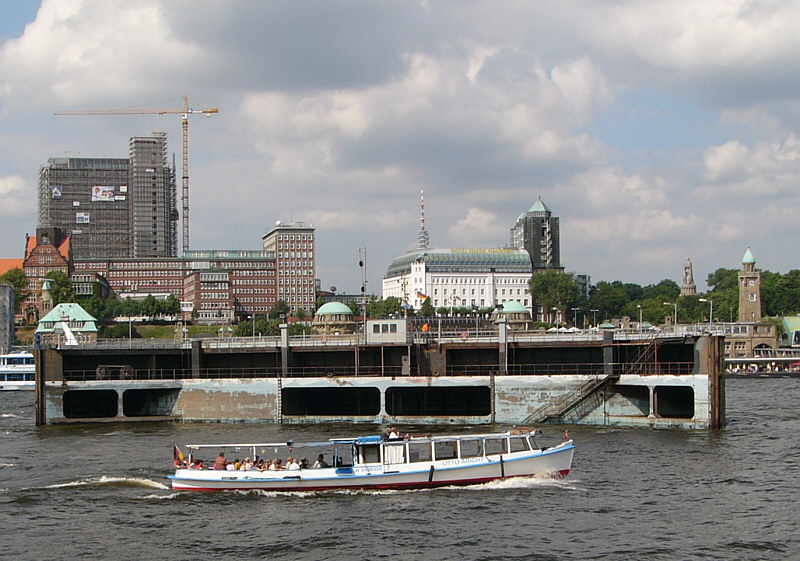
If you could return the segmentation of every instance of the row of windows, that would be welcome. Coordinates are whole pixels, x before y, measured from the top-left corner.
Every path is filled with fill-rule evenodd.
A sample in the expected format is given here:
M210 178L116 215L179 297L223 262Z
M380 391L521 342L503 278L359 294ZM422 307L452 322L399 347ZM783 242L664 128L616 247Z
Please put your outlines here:
M450 299L443 298L445 299L432 298L432 305L435 307L445 307L452 306L456 307L467 306L481 306L501 304L510 300L506 299L502 299L497 301L496 303L492 302L487 303L484 298L479 299L471 299L469 300L465 299L454 302ZM530 306L530 302L527 297L520 302L523 306L528 307Z
M313 240L313 234L279 234L276 238L280 241L309 241Z
M238 288L240 289L235 289L231 292L235 295L248 294L275 294L275 289L271 288L258 290L259 289L244 289Z
M485 277L470 278L462 277L447 278L443 277L431 277L431 284L485 284L489 282L489 278ZM529 278L501 278L494 277L493 282L501 282L504 284L528 284Z

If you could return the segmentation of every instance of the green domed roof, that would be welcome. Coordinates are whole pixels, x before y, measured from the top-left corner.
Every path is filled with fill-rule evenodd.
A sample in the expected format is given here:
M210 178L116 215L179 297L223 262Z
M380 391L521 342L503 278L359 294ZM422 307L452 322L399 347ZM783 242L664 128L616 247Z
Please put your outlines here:
M339 302L329 302L320 307L316 312L316 316L323 315L337 315L346 314L353 315L352 310L347 306Z
M502 313L529 313L529 310L525 306L520 303L516 301L510 301L502 303ZM500 311L499 306L497 311Z
M742 263L745 264L753 264L756 262L754 256L751 251L750 247L748 246L744 255L742 259Z

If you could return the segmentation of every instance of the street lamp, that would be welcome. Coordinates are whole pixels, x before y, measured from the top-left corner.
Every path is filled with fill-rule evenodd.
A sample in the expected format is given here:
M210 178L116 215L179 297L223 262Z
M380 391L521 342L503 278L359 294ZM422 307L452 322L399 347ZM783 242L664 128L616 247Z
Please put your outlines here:
M582 308L576 307L571 308L571 309L573 312L573 327L576 327L576 325L577 311L581 309Z
M588 311L592 312L593 316L593 324L596 328L597 325L596 320L596 313L600 310L596 309L591 309Z
M637 308L639 309L639 320L638 327L640 335L641 335L642 327L642 314L643 314L642 310L642 306L641 304L637 304Z
M673 322L676 327L677 325L677 303L663 302L663 305L670 305L674 306L674 315Z
M708 302L710 305L709 325L713 324L713 299L699 298L700 303L701 302Z

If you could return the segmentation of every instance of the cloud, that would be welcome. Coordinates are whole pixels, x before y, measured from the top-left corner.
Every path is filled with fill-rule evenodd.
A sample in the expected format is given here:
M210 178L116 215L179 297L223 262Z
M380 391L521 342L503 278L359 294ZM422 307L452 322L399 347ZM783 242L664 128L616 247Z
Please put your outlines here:
M2 199L5 219L9 219L16 216L28 214L36 209L36 203L35 198L31 196L30 186L25 182L23 178L17 175L0 177L0 198Z
M681 275L683 260L691 253L700 278L704 267L736 266L744 243L772 248L777 231L792 245L800 178L798 147L800 75L787 71L800 63L799 6L794 3L734 1L634 3L622 1L555 3L508 2L500 11L493 3L472 3L288 2L255 3L194 1L44 0L34 21L0 46L0 164L3 195L15 209L14 225L2 223L0 246L10 256L18 254L20 230L32 231L36 223L35 183L38 167L53 155L126 156L128 137L159 128L167 131L171 150L180 155L180 116L107 117L94 119L53 117L55 109L180 106L182 94L194 105L220 107L220 114L208 121L191 118L190 165L193 245L210 248L258 247L264 230L277 219L311 222L318 228L322 285L357 286L361 281L343 257L368 244L373 276L416 242L419 188L426 188L426 217L432 245L491 247L505 244L516 217L541 196L561 219L562 261L567 267L600 278L648 282ZM785 270L793 265L787 255L773 249L757 251L765 266ZM745 227L756 216L762 222L758 229Z

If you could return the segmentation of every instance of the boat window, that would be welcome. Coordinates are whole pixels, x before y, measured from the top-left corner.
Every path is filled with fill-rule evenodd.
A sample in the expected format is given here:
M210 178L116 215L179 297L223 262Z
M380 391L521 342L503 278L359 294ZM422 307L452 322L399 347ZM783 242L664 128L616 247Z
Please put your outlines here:
M516 452L525 451L529 450L528 442L526 437L515 436L510 438L510 452Z
M409 443L409 457L411 462L429 461L432 460L431 447L431 442L412 442Z
M452 459L457 457L457 440L448 440L446 441L438 441L434 442L434 447L435 459L437 460Z
M376 463L380 463L379 451L379 447L376 445L372 445L368 446L360 446L360 459L362 464Z
M482 450L481 441L477 439L473 440L460 440L460 457L465 458L481 456L482 454Z
M384 461L388 464L396 464L405 463L405 442L400 442L392 443L386 442L384 449Z
M505 438L486 438L484 444L487 456L490 455L496 455L503 454L507 453L506 440Z

